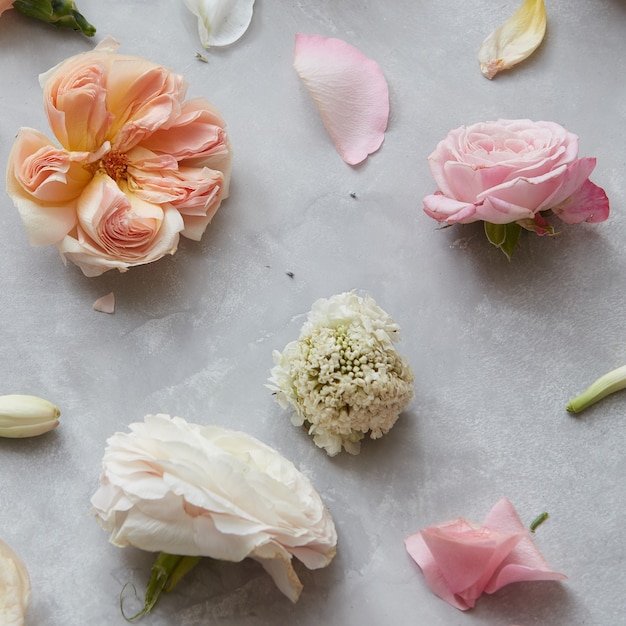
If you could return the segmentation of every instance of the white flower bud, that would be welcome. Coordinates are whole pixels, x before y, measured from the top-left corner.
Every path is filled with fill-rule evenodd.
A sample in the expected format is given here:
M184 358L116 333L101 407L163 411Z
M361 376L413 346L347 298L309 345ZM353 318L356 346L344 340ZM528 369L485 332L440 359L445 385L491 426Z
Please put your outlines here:
M59 423L60 410L52 403L39 397L28 395L11 394L0 396L0 437L19 438L37 436L54 429Z

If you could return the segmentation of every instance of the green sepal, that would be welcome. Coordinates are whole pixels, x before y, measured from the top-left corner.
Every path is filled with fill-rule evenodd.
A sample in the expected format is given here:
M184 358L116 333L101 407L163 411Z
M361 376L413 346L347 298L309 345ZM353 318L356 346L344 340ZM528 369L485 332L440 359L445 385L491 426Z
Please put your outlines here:
M506 224L496 224L488 222L484 222L485 233L488 239L493 245L501 250L507 257L509 262L519 239L522 229L520 225L514 222Z
M163 591L167 592L174 588L181 578L193 568L200 561L202 557L196 556L188 556L174 555L163 552L160 552L152 567L150 579L147 586L142 610L130 617L123 616L128 621L132 621L141 617L149 613L156 604L160 596Z
M68 28L81 32L90 37L96 34L96 28L88 22L85 18L78 10L75 4L74 0L16 0L13 4L13 8L24 15L56 26Z
M201 556L183 556L178 563L172 572L168 581L164 589L165 592L168 592L175 588L181 579L199 563L202 558Z

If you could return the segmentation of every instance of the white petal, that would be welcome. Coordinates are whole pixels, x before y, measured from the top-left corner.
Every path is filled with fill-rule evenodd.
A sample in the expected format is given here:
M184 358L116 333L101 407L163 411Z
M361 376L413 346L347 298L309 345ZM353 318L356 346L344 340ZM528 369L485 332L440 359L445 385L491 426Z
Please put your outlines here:
M186 6L198 19L198 30L202 44L205 48L227 46L237 41L246 32L252 20L254 0L183 0Z
M111 314L113 314L115 309L115 296L113 292L111 292L101 297L96 300L93 305L93 309L96 311Z

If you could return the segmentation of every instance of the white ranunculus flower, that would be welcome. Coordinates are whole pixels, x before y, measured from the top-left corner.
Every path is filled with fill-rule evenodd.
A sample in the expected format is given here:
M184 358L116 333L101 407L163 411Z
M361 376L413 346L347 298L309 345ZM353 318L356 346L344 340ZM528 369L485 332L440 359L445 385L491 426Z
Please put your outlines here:
M0 540L0 625L5 626L23 626L25 613L29 602L31 586L28 572L23 562L8 545Z
M413 397L413 374L408 361L395 350L394 343L398 339L399 327L393 320L370 296L360 297L353 292L346 292L314 303L297 341L290 342L281 353L277 351L273 353L275 365L271 371L268 388L275 392L276 398L283 408L293 407L292 424L299 426L306 424L317 445L333 457L344 448L350 453L358 455L361 439L369 432L372 439L378 438L389 431Z
M91 499L97 518L114 544L173 555L202 556L237 562L249 557L259 561L272 577L282 592L294 602L298 599L302 586L291 564L294 556L312 570L328 565L335 555L337 536L332 517L309 480L290 462L273 449L247 434L215 426L191 424L179 417L158 414L145 416L144 422L130 424L130 433L116 433L107 441L100 487Z
M227 46L241 38L248 28L252 19L254 0L184 0L185 5L198 19L198 29L201 42L205 48Z

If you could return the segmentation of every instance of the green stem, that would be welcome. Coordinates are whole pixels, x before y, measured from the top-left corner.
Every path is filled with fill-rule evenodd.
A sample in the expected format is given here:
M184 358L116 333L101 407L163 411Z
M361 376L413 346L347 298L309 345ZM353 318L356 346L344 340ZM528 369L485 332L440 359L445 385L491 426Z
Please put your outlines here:
M548 519L549 515L547 512L543 512L534 519L531 523L529 527L530 531L534 533L539 525L540 525L545 521Z
M572 399L567 405L566 410L571 413L578 413L612 393L626 388L626 364L605 374L594 382L581 394Z
M144 608L136 614L130 617L125 616L122 608L122 613L127 621L133 621L149 613L156 604L160 595L163 591L167 592L174 588L181 578L195 566L199 561L203 557L174 555L162 552L158 556L152 567L150 579L148 583L144 600Z

